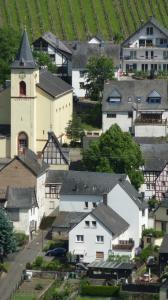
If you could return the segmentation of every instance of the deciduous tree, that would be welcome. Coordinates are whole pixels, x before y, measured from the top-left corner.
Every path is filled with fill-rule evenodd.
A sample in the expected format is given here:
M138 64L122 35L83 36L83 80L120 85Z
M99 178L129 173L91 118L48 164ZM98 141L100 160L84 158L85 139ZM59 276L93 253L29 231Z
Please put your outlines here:
M16 247L16 244L13 232L13 225L4 209L0 209L0 249L1 255L7 255L7 254L12 252L15 251Z

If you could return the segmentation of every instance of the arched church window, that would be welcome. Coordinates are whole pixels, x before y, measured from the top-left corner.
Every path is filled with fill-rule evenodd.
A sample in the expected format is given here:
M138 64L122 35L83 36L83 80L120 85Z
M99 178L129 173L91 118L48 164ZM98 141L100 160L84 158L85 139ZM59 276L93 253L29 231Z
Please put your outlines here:
M24 132L20 132L18 136L18 154L21 153L25 152L23 151L28 148L28 137L26 133Z
M22 80L19 84L20 96L26 96L26 83L23 81Z

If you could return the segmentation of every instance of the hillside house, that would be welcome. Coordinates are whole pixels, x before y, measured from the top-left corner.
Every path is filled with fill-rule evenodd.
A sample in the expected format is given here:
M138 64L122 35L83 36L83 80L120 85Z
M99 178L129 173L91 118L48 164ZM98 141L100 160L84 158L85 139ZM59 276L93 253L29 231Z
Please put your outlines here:
M168 233L168 198L165 198L165 199L161 201L159 205L155 210L153 213L154 217L154 219L155 229L159 231L163 231L164 233Z
M167 121L168 115L168 105L167 101L168 97L168 87L167 80L140 80L142 81L135 80L123 81L111 81L105 84L104 87L102 109L102 128L103 132L109 129L115 123L119 125L123 131L129 132L136 137L166 137L168 133Z
M70 230L69 235L69 252L77 256L78 260L89 263L95 260L107 260L109 255L113 253L123 255L128 255L132 257L132 251L134 247L134 242L130 239L130 244L126 246L124 243L129 232L129 224L114 211L109 207L103 203L101 203L93 210L89 213L75 226ZM120 242L120 251L117 247ZM124 233L127 231L127 234Z
M47 32L43 34L43 35L33 42L33 50L36 51L40 51L48 53L52 61L57 67L57 74L63 79L69 82L71 82L72 67L72 51L68 48L66 44L56 37L53 33L49 32Z
M135 73L136 71L151 72L168 71L168 63L167 65L168 53L167 49L168 43L168 30L158 23L154 17L150 17L148 21L144 24L135 32L122 43L121 48L121 63L123 72L130 73Z

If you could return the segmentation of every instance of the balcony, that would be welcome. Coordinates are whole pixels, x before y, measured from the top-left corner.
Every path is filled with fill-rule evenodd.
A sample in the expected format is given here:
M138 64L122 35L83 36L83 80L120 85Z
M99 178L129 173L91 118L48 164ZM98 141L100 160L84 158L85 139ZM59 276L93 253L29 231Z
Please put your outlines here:
M134 241L131 239L129 240L121 240L120 239L119 244L116 244L112 246L112 249L115 250L124 250L131 251L133 249L134 245Z
M152 119L146 118L147 119L139 117L135 120L135 124L140 125L166 125L167 123L167 119L163 119L151 118Z

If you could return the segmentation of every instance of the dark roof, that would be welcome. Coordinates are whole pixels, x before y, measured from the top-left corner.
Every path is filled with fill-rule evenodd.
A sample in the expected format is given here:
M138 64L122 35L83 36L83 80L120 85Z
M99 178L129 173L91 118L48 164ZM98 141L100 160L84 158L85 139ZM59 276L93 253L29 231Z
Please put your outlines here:
M73 42L69 43L69 47L71 47L72 51L72 68L75 69L85 69L88 61L90 57L104 55L112 59L115 66L120 64L120 46L115 44L112 42L105 42L98 44L94 44L86 42L82 42L76 41L77 42Z
M61 147L61 146L55 134L53 133L55 132L48 132L48 139L42 151L43 155L44 154L44 150L45 150L50 140L51 140L53 144L54 142L55 147L59 149L60 153L62 159L64 160L65 164L69 165L69 150L70 149L66 148ZM48 153L48 158L54 157L52 156L55 154L51 153ZM56 157L56 152L55 155ZM44 157L43 159L45 160ZM51 154L51 157L50 156Z
M104 85L102 109L103 112L126 112L134 110L143 111L143 110L147 111L148 110L163 111L168 108L168 87L167 80L156 79L154 80L143 80L139 81L139 80L110 81ZM147 99L150 93L152 93L154 90L161 95L161 103L156 104L152 103L148 103ZM111 95L116 89L121 95L121 101L118 103L112 103L108 101L108 100Z
M35 61L34 61L31 49L29 42L28 36L26 30L24 30L21 42L20 47L16 56L16 58L14 62L12 63L11 68L24 69L35 69L36 67Z
M139 209L143 209L148 207L147 202L143 200L142 195L138 193L138 192L134 187L129 181L125 180L126 181L119 182L119 184L124 190L131 198L138 207Z
M168 162L168 143L159 144L159 143L157 144L140 144L140 148L144 159L144 170L147 171L162 171L165 166Z
M134 139L139 145L142 144L163 144L167 143L167 138L165 137L134 137Z
M10 158L0 158L0 169L1 169L13 159Z
M60 192L61 194L70 195L103 195L104 193L108 193L116 184L118 182L121 180L125 180L127 175L123 174L101 173L97 172L79 171L69 171L65 173L64 174L64 175L62 187Z
M161 201L160 202L157 208L156 209L156 210L160 208L161 207L166 208L167 210L168 206L168 198L165 198Z
M127 229L128 229L129 225L126 221L108 206L103 203L100 203L90 214L92 215L102 224L112 233L113 237L114 238L122 233Z
M61 51L62 52L70 54L72 54L71 50L59 39L52 33L50 32L46 32L39 38L45 40L46 42L56 49ZM33 44L37 44L36 43L39 39L35 41L34 40Z
M168 253L168 234L165 234L161 245L159 251L159 253Z
M88 213L80 212L59 212L59 213L52 225L52 228L65 228L69 229L73 227L75 225L79 223Z
M168 36L168 32L167 28L164 27L159 23L158 22L152 15L152 17L148 17L150 18L143 24L132 34L122 43L122 47L127 45L127 44L132 37L138 33L146 26L149 24L149 25L151 24L161 31L167 38Z
M106 269L123 270L132 270L134 267L133 263L129 263L117 261L113 262L103 261L95 261L91 263L86 267L96 269Z
M48 170L46 178L46 184L56 183L60 183L62 184L64 180L64 178L66 175L68 171L58 170Z
M30 169L35 176L38 176L45 172L48 168L48 166L43 160L38 158L38 157L34 152L29 149L28 149L24 151L26 152L20 155L15 157L17 159L21 161L26 167Z
M40 72L40 80L38 84L37 85L39 88L43 90L54 98L56 98L60 96L73 90L71 85L70 85L64 81L56 75L46 70Z
M8 187L7 192L7 198L6 196L7 201L6 208L18 208L29 209L33 207L38 207L38 206L36 198L35 189L33 188L22 188Z

